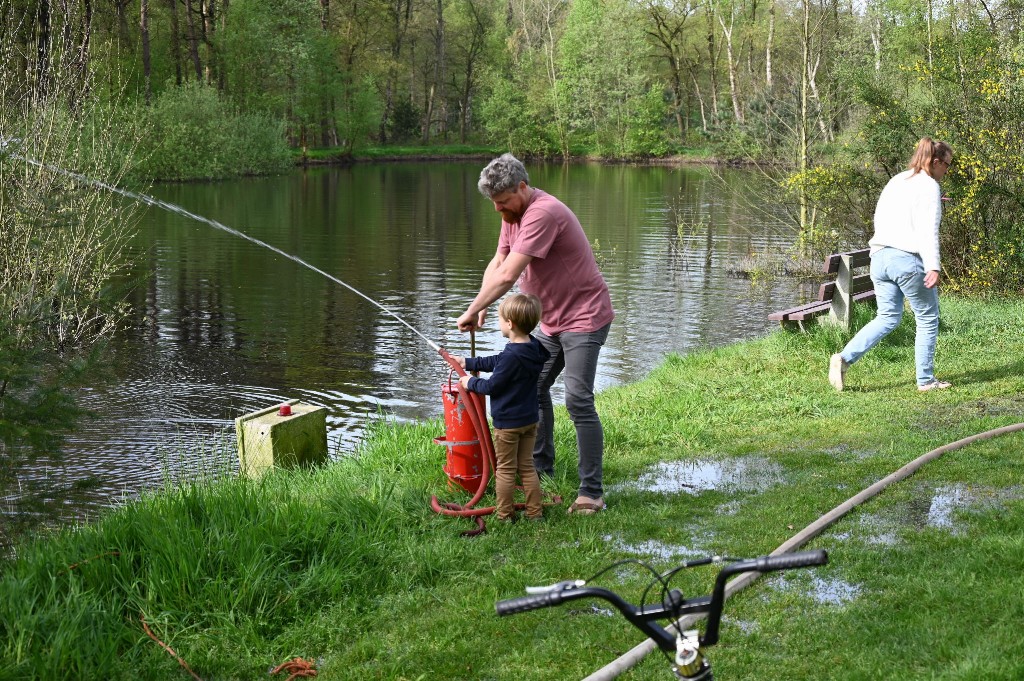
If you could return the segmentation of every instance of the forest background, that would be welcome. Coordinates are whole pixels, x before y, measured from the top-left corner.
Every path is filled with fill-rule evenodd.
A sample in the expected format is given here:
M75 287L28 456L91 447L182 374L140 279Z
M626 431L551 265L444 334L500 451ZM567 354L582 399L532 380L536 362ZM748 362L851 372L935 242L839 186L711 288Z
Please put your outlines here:
M781 171L778 202L792 207L804 250L828 250L866 238L879 185L904 166L917 139L926 135L951 142L957 156L947 189L944 265L957 288L1021 288L1024 271L1019 253L1021 192L1024 54L1020 42L1024 3L1010 0L331 0L1 0L5 108L15 105L97 111L115 120L112 138L132 146L125 172L140 179L201 179L279 171L294 162L294 150L333 148L341 158L371 146L476 144L529 157L640 160L684 154L754 162Z
M1024 289L1021 213L1024 208L1024 54L1021 43L1024 1L1009 0L273 0L0 0L0 461L0 491L18 489L6 518L32 518L34 505L60 503L53 491L16 478L16 471L40 457L57 457L63 436L81 415L72 395L124 312L118 282L138 208L79 179L139 187L161 180L202 180L285 171L322 149L341 162L373 149L415 146L428 156L468 148L488 154L507 150L528 159L626 161L685 158L749 163L766 174L764 205L789 211L804 257L866 242L878 190L904 166L920 136L949 141L955 162L946 178L942 246L945 291L1019 293ZM0 545L19 532L10 523L0 531Z
M1019 249L1024 127L1023 55L1020 42L1024 3L1009 0L358 0L0 0L4 108L23 120L39 116L23 108L62 107L79 119L84 110L100 114L127 159L123 172L140 180L201 179L280 171L313 148L332 148L341 159L381 145L480 145L529 157L640 160L685 154L756 162L780 179L774 203L791 207L804 251L825 251L866 240L878 187L904 165L918 138L926 135L952 143L957 159L948 181L943 261L956 289L1020 289L1024 275ZM8 120L0 132L17 138L18 122Z

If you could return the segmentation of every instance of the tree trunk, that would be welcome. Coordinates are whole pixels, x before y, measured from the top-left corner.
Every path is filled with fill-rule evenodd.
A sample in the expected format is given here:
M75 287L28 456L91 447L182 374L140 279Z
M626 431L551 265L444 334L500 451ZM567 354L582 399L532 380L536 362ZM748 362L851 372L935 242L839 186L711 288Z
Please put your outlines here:
M439 63L436 69L436 81L438 85L437 97L440 101L439 122L439 131L443 144L448 142L448 100L446 89L448 57L447 52L447 34L443 14L443 0L437 0L438 24L438 31L439 35L436 42L436 51Z
M185 0L185 8L189 45L189 50L195 72L197 82L202 83L203 77L198 48L198 37L196 31L192 7L192 0Z
M424 119L422 130L421 140L424 145L429 143L431 123L431 119L433 114L433 108L435 92L435 84L432 83L429 87L425 96Z
M128 11L128 6L131 0L115 0L114 2L117 21L117 36L123 49L130 45L130 37Z
M204 0L200 6L203 29L202 35L203 41L207 48L207 58L205 68L205 83L212 84L219 80L218 75L220 67L216 46L215 35L216 4L215 0Z
M445 98L444 90L445 76L445 24L443 14L443 0L436 0L436 25L434 35L434 65L433 82L429 89L422 133L422 143L427 144L430 138L435 101L440 99L443 110ZM446 111L441 111L439 131L446 137Z
M877 73L881 68L881 55L882 51L881 44L881 19L874 16L871 20L871 38L874 55L874 68Z
M803 0L802 49L800 104L800 115L798 123L799 133L799 149L798 168L801 174L805 173L809 166L808 151L808 77L810 57L810 33L809 29L810 17L809 0ZM806 252L809 246L808 199L805 191L801 185L799 193L799 226L802 245Z
M706 114L706 104L700 88L699 83L694 70L690 70L690 74L694 84L695 93L698 99L700 109L702 124L702 129L705 133L708 132L708 120Z
M773 81L772 66L772 54L775 32L776 0L771 0L768 13L769 17L768 33L766 44L766 89L771 90Z
M174 66L176 86L180 87L183 81L182 58L180 46L180 40L181 40L178 17L178 4L179 0L167 0L168 8L170 12L170 30L169 43L171 60Z
M717 54L714 25L714 8L711 2L705 2L705 12L707 24L707 31L706 38L709 61L709 69L711 89L711 102L710 106L711 110L711 125L717 125L718 121L718 101L719 97L717 75Z
M683 107L682 96L683 89L680 76L681 66L678 59L673 55L671 59L672 71L671 85L673 101L673 112L677 127L677 130L681 141L685 140L686 136L686 132L682 112Z
M79 24L80 35L77 39L77 53L73 64L74 82L76 86L69 93L69 107L73 110L77 110L78 102L88 96L89 85L88 72L89 67L92 14L92 0L82 0L82 12ZM75 39L69 38L67 43L70 47L75 43ZM71 29L70 16L67 21L69 29Z
M35 97L40 100L45 100L49 94L51 34L52 29L51 20L51 9L49 0L40 0L37 11L36 18L36 60L34 72L34 87Z
M322 113L320 125L321 141L321 147L330 147L338 145L338 137L335 120L336 103L333 93L328 100L323 103L324 109ZM321 10L320 14L321 28L324 33L329 33L330 29L330 0L320 0L320 6Z
M142 55L144 84L144 92L145 102L148 107L151 103L152 94L151 83L151 64L150 45L148 7L148 0L140 0L140 31Z
M219 91L222 92L226 91L226 65L223 58L223 53L221 53L219 61L219 66L217 70L218 75L217 82ZM222 0L219 14L220 16L220 34L224 35L227 22L227 16L229 12L229 8L230 0Z
M738 66L734 56L733 33L735 14L733 13L727 26L720 13L718 17L719 23L722 28L726 43L727 63L730 87L730 94L732 101L735 121L740 124L744 123L743 107L740 98L738 78Z
M388 10L392 31L390 50L393 64L399 64L411 14L411 0L391 0ZM385 88L384 104L379 129L379 138L381 143L385 143L387 139L387 127L394 104L394 94L397 84L397 75L396 70L393 65L388 70Z
M829 142L833 142L833 136L830 127L826 125L824 118L824 108L817 88L816 79L816 73L820 63L820 53L812 65L809 63L808 83L811 95L811 99L815 102L816 108L816 115L819 127L825 140Z

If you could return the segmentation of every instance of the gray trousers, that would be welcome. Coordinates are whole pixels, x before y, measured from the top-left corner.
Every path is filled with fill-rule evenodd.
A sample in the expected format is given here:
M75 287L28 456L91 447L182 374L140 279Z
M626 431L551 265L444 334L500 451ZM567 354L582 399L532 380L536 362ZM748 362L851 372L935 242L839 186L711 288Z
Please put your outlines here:
M564 372L565 402L569 415L575 426L579 456L578 462L579 494L592 498L603 497L603 428L594 403L594 385L600 351L609 333L610 323L594 332L567 332L551 337L537 330L534 335L552 354L542 369L538 382L539 420L537 439L533 453L535 467L539 475L553 476L555 456L553 428L554 422L551 388L558 376Z

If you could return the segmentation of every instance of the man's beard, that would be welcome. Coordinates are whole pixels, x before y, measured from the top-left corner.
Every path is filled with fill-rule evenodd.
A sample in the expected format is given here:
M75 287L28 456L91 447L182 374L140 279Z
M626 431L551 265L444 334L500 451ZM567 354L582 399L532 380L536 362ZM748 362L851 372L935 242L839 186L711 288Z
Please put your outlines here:
M516 213L509 210L500 211L504 221L510 224L518 223L522 216L520 213Z

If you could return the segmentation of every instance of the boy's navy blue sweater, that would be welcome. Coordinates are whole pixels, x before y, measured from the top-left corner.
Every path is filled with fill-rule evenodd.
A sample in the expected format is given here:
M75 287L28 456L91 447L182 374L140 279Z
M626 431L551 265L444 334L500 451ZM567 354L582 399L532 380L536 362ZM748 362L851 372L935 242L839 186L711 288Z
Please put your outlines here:
M471 377L468 383L468 390L491 396L491 414L494 427L503 429L516 428L536 423L540 419L537 392L538 377L550 354L540 342L531 336L529 343L508 343L500 354L483 357L466 357L466 368L468 372L476 371L491 372L490 379Z

